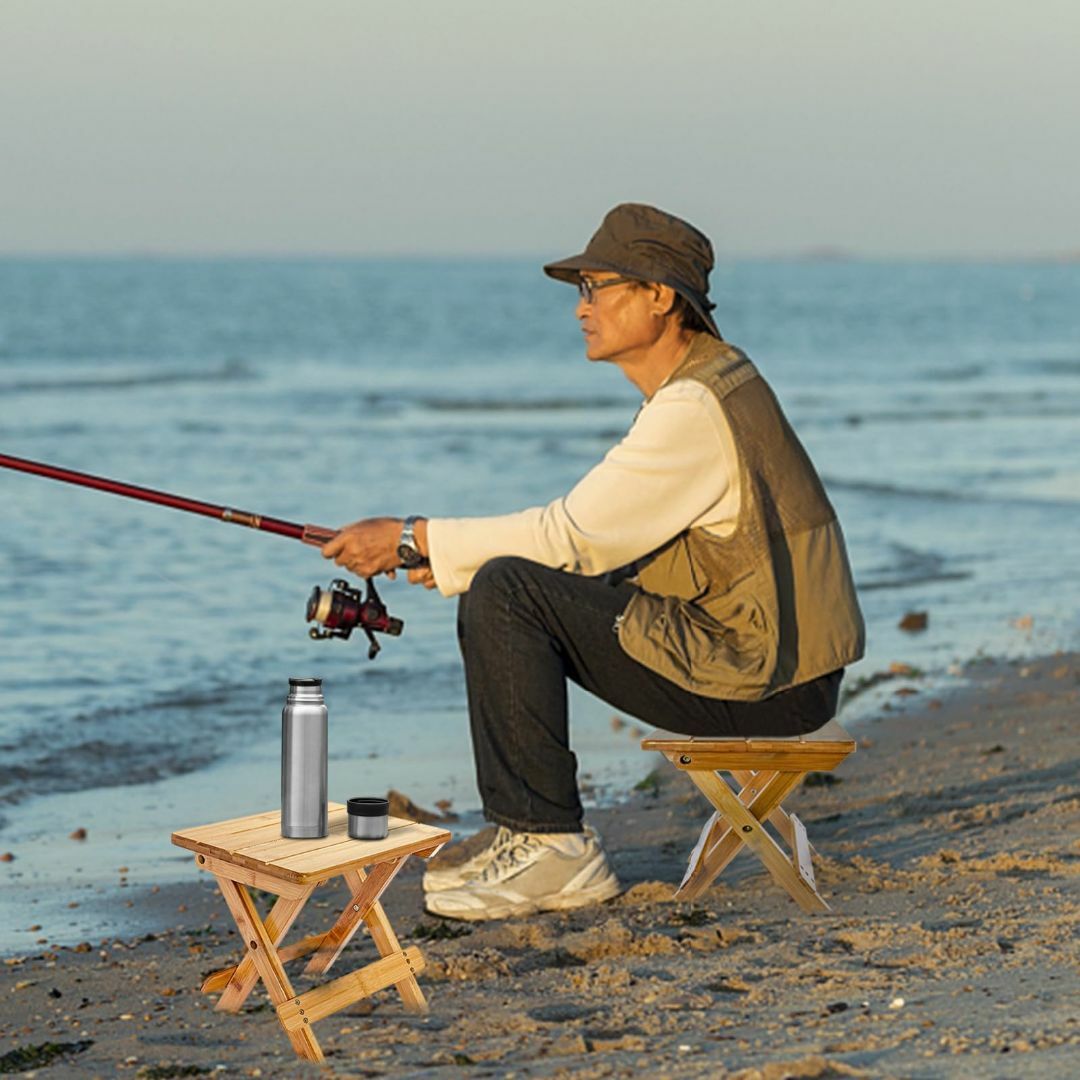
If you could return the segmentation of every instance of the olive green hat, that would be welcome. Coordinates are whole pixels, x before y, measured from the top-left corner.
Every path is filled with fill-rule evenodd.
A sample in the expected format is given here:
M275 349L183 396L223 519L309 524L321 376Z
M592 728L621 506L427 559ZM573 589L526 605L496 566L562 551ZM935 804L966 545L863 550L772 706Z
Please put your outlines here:
M544 266L545 273L558 280L576 283L582 270L610 271L639 280L666 284L687 300L713 335L723 339L710 313L715 306L708 298L709 274L714 265L713 247L707 237L682 219L646 204L623 203L610 210L582 253Z

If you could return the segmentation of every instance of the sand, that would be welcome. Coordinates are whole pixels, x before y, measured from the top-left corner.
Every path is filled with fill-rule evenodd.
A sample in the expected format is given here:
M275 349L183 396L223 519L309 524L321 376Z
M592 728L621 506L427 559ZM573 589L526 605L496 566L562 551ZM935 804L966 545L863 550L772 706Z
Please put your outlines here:
M198 988L204 973L232 962L239 950L220 896L193 867L190 884L114 895L110 902L129 908L136 936L7 957L0 971L0 1071L16 1066L12 1053L52 1045L66 1048L36 1071L41 1076L159 1077L208 1074L260 1076L579 1078L1072 1077L1080 1059L1080 975L1076 972L1080 801L1076 790L1080 657L1059 655L1025 663L975 663L969 687L941 701L909 693L860 729L860 749L828 782L803 788L790 799L818 850L817 875L833 913L805 916L748 854L741 854L702 900L692 905L668 900L708 808L701 796L658 757L656 777L620 805L592 815L628 891L608 905L520 920L467 926L422 915L419 863L414 859L387 893L387 909L400 934L423 947L429 964L421 980L432 1006L427 1018L409 1016L391 990L324 1020L315 1028L328 1058L322 1066L296 1061L259 987L240 1016L219 1015ZM305 912L299 934L325 927L346 897L330 886ZM372 957L372 944L358 937L338 965L342 972Z

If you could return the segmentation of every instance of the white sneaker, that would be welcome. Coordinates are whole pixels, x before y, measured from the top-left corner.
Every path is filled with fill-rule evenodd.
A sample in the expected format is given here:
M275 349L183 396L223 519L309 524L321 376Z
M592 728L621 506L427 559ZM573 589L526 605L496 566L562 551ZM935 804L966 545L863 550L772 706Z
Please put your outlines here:
M523 835L500 825L491 844L466 861L455 866L425 870L422 880L422 887L425 894L460 888L478 878L492 861L506 845L513 842L515 837ZM596 832L587 824L584 828L584 836L596 838Z
M474 921L525 915L540 911L565 910L611 899L621 892L621 886L611 869L596 833L590 830L582 834L542 834L510 832L509 838L498 837L501 842L482 871L463 886L430 893L424 898L427 912L449 918Z
M499 826L491 844L463 863L445 868L433 868L425 871L422 881L422 886L425 893L441 891L460 888L479 877L496 856L512 839L515 834L504 826Z

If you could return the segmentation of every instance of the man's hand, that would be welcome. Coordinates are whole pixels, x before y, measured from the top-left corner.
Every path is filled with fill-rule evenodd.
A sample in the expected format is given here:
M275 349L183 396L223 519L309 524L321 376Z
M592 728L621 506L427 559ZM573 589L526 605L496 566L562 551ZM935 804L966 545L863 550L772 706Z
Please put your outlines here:
M407 571L407 579L412 584L419 584L430 590L437 587L435 579L430 565L425 565Z
M388 578L394 579L401 564L398 554L398 547L404 521L400 518L382 517L361 520L343 528L320 550L324 557L334 559L336 564L366 578L385 573ZM426 564L407 571L408 582L432 589L437 587L431 567ZM427 547L426 519L419 519L415 525L418 546L426 555Z
M336 564L367 579L383 572L392 580L400 563L397 550L404 519L387 517L381 517L362 520L343 527L336 536L320 549L325 558L334 560Z

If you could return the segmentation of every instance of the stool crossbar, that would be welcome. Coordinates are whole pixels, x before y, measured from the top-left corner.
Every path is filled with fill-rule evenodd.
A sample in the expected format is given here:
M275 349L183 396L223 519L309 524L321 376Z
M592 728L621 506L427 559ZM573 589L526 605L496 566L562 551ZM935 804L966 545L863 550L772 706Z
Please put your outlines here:
M701 831L675 899L693 899L701 895L744 846L756 853L772 877L807 912L830 910L817 888L812 861L813 850L801 821L782 807L783 800L797 788L809 771L830 771L857 749L855 740L834 720L805 736L774 738L708 738L677 736L659 731L641 742L642 749L658 751L697 786L715 809ZM765 827L771 824L784 846Z

